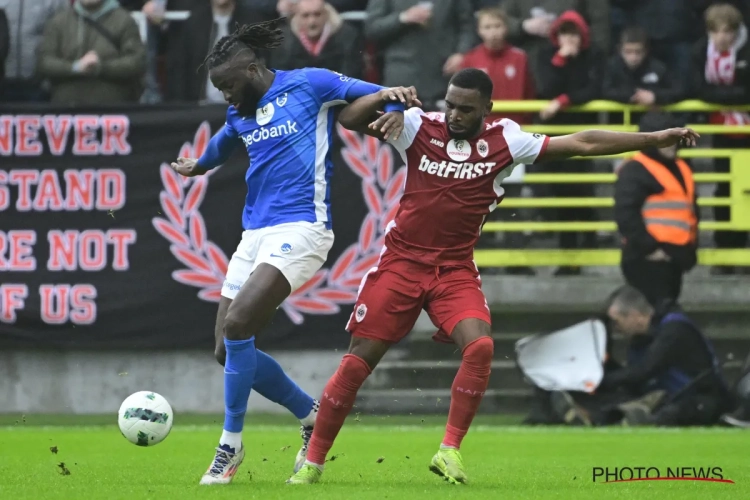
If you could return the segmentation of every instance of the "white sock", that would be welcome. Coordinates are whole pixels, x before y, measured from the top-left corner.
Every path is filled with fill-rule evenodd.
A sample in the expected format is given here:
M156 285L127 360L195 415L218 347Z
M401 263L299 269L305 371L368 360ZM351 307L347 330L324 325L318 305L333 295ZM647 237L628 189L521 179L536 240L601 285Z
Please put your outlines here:
M225 445L237 452L242 448L242 432L234 433L223 430L219 443L220 446Z
M310 465L315 467L321 471L323 471L324 467L324 465L318 464L313 463L306 459L305 464Z
M310 427L315 425L315 420L318 415L318 409L319 405L317 401L313 404L312 408L305 418L300 418L299 422L306 427Z
M458 449L452 446L449 446L441 443L440 448L441 449Z

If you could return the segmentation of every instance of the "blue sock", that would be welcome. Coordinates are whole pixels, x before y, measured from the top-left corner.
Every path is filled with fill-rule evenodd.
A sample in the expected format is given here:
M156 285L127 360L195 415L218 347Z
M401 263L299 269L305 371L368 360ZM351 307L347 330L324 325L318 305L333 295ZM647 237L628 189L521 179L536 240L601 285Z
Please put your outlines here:
M235 341L224 339L226 350L226 359L224 372L225 412L224 430L233 433L238 433L242 431L249 397L254 381L256 370L256 350L253 338L246 340Z
M267 399L285 407L299 419L307 417L312 409L314 399L304 392L283 370L276 360L260 350L256 350L257 362L257 369L253 389Z

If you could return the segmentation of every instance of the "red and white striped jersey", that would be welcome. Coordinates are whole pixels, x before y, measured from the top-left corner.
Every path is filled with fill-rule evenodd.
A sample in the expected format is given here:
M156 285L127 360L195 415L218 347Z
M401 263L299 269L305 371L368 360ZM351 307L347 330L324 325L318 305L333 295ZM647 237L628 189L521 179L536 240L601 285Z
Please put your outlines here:
M439 266L463 263L473 260L473 251L485 218L500 202L504 193L501 183L518 164L533 164L544 152L550 137L523 132L517 123L505 118L489 124L479 136L470 140L455 140L449 136L443 113L425 113L417 108L410 108L404 115L405 127L397 141L389 140L399 152L407 167L407 174L404 190L395 219L390 223L385 242L386 248L406 258L427 264Z

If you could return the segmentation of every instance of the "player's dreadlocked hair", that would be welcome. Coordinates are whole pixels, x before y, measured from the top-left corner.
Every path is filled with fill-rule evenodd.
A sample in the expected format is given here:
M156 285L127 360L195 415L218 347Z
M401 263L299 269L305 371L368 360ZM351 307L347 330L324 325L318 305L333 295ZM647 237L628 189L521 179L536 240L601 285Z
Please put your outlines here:
M209 70L228 61L240 51L249 49L254 52L272 49L278 47L283 40L282 30L277 25L286 18L278 18L269 21L246 25L237 25L235 32L218 40L203 62Z

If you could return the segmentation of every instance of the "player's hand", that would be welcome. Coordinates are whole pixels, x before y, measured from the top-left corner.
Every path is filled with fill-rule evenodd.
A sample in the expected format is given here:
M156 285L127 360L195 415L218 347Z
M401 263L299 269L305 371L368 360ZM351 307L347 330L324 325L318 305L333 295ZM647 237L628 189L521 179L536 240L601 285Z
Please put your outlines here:
M397 111L392 111L381 115L378 119L371 123L368 128L375 131L378 131L383 134L383 140L389 140L387 139L397 140L404 128L404 113Z
M658 148L664 148L676 145L686 147L691 147L695 146L700 135L691 129L689 128L672 128L664 130L650 133L655 137L655 142L654 146Z
M191 158L183 158L181 157L177 159L177 161L171 163L171 168L177 173L183 176L188 177L192 177L204 174L206 170L204 170L197 165L197 159Z
M398 101L404 104L408 108L415 106L420 108L422 105L421 101L417 98L417 89L413 86L408 87L395 87L384 89L380 91L381 99L385 102L391 102Z

